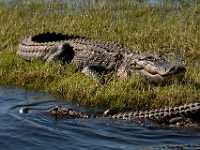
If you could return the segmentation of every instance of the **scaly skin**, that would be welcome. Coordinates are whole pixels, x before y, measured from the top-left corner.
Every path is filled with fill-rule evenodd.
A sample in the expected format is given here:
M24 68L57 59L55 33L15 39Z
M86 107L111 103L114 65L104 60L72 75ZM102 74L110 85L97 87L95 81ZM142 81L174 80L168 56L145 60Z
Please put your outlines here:
M118 119L134 121L138 119L142 120L144 119L148 119L160 124L171 125L182 122L184 127L185 126L189 124L190 126L195 122L200 122L200 117L199 119L200 111L200 103L190 103L192 104L187 104L176 107L167 107L159 109L147 111L133 112L128 112L113 114L113 112L109 110L107 110L101 115L97 117L101 117L113 119ZM57 118L63 117L61 118L69 118L73 119L78 118L90 118L91 115L87 114L88 113L79 112L64 106L54 106L44 111ZM27 113L33 110L37 111L41 111L41 109L34 109L29 107L25 107L21 109L20 108L20 113Z
M171 60L168 58L155 54L144 54L138 53L128 49L128 48L116 43L97 41L77 36L73 36L51 33L44 34L40 34L32 37L25 38L19 45L19 49L17 52L18 55L27 60L38 59L44 60L48 62L53 60L58 59L65 61L74 63L84 74L91 76L95 78L101 74L112 72L116 72L118 77L125 80L129 76L138 73L145 77L148 81L157 82L163 82L167 81L171 79L177 78L177 76L183 76L186 70L182 60L178 59Z
M112 114L112 118L119 119L127 120L131 120L135 118L144 118L148 119L157 120L161 121L167 119L179 116L184 116L188 117L189 116L198 113L196 112L200 112L200 103L190 103L192 104L187 104L176 107L167 107L159 109L147 111L133 112L129 112L121 113L113 115Z

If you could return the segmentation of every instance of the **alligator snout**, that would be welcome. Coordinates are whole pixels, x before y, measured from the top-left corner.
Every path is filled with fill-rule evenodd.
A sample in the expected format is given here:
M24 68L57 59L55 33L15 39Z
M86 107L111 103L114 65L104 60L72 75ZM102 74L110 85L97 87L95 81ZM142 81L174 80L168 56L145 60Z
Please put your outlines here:
M169 71L162 75L163 76L172 75L179 74L183 74L187 71L186 70L185 66L181 65L174 65L176 66L172 66L169 70Z
M183 77L186 71L185 65L181 63L177 60L171 60L170 58L166 58L161 56L154 55L156 56L152 56L150 60L149 56L142 59L137 59L139 60L135 61L137 66L138 66L140 72L147 80L158 83L161 82L165 82L178 77L179 79Z
M186 68L185 67L181 65L176 65L178 66L173 66L167 70L165 69L160 69L160 70L154 67L153 66L150 70L149 68L151 67L145 68L144 68L139 72L149 81L155 83L161 83L169 81L176 78L178 79L182 79L183 78L186 71ZM151 70L155 69L154 70L154 71Z

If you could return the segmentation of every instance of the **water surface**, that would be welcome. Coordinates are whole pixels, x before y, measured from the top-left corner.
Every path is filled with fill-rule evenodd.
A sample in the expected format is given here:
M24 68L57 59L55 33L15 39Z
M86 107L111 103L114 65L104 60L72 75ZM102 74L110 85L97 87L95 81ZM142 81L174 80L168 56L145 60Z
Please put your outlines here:
M64 102L46 93L31 91L13 87L0 87L0 150L14 150L18 149L23 150L31 150L35 149L40 150L48 150L52 149L59 150L73 149L78 150L108 150L123 150L154 149L200 149L200 131L191 129L172 129L168 128L162 129L150 126L140 125L137 123L126 121L103 119L61 119L57 120L51 116L40 112L34 112L27 114L19 114L19 109L24 105L26 105L37 108L47 108L54 105L61 104L83 111L87 111L87 108L80 108L75 105Z

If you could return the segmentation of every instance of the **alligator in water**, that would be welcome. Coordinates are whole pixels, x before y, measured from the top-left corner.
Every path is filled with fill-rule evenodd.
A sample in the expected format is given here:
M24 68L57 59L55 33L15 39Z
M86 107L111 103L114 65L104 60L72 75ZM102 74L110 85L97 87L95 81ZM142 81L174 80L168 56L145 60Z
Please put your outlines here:
M119 78L124 79L131 75L135 73L140 74L146 78L149 81L157 83L168 81L175 78L183 77L186 70L184 63L181 59L173 59L163 56L155 54L151 54L139 53L132 50L119 44L108 42L96 41L86 38L77 36L52 33L45 33L32 36L28 37L21 41L17 53L18 55L27 60L38 59L44 60L48 62L57 59L70 63L71 62L75 64L79 69L82 72L87 75L91 76L96 79L98 76L106 73L115 72Z
M43 110L42 110L43 111L57 118L69 118L73 119L78 118L82 118L101 117L113 119L118 119L134 121L138 119L143 120L147 119L161 125L166 125L178 127L198 127L200 120L199 116L200 114L200 103L190 103L192 104L187 104L176 107L167 107L159 109L147 111L132 112L116 113L113 111L109 110L103 111L105 112L100 115L91 115L83 112L75 111L74 109L68 108L64 106L60 106L50 107L49 109ZM41 110L42 109L36 109L29 107L23 107L18 111L21 113L28 113L31 111L41 111Z

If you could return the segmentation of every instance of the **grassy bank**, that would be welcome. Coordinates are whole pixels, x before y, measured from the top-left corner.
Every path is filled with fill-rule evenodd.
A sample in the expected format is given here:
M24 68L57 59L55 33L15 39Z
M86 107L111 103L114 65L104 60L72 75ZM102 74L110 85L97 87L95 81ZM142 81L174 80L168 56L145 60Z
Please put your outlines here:
M89 9L81 8L74 8L56 3L45 4L41 2L35 3L27 3L10 7L0 4L0 83L3 85L18 85L28 88L48 91L54 94L85 105L109 107L121 109L127 108L130 109L139 109L159 107L165 105L173 105L195 101L199 101L200 93L200 71L199 67L200 59L200 5L197 4L191 8L185 7L181 7L177 9L170 7L154 7L144 4L140 5L131 3L125 0L113 0L116 5L100 5L97 7L89 7ZM187 67L187 72L183 82L176 82L163 86L159 86L151 85L138 76L133 76L127 81L118 81L113 78L105 85L101 85L97 83L90 78L85 76L78 72L75 72L75 68L72 64L67 65L63 65L58 62L52 62L50 65L40 61L27 62L18 57L15 53L18 47L19 40L27 35L50 31L80 35L96 39L112 41L116 41L126 45L134 50L137 49L141 51L155 51L161 53L173 52L185 59Z

